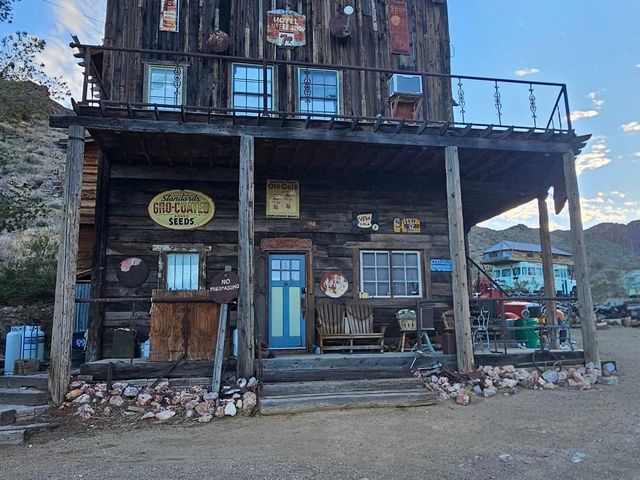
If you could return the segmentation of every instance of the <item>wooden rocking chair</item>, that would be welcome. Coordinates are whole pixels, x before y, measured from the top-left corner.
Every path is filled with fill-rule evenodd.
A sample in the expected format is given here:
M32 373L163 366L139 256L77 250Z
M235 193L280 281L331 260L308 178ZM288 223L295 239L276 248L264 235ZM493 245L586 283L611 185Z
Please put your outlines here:
M346 313L348 332L350 336L350 351L357 350L378 350L384 353L384 334L387 326L382 327L380 332L374 332L373 319L374 321L373 310L370 305L360 304L351 304L346 307Z

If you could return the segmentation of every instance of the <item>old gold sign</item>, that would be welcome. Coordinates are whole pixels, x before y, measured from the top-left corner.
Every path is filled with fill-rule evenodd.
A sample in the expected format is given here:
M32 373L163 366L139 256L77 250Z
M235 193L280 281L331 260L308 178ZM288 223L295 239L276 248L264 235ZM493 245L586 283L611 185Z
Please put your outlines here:
M201 192L189 190L169 190L161 193L154 197L149 204L148 211L152 220L158 224L166 228L178 230L186 230L195 229L203 226L212 220L215 212L215 203L210 197Z

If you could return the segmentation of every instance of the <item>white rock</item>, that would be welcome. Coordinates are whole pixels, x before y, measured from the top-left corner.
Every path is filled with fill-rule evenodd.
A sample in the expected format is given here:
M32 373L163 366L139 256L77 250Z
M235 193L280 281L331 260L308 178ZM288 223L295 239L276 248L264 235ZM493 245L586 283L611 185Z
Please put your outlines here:
M507 388L513 388L517 386L518 382L519 381L512 379L506 378L502 380L502 386L506 387Z
M237 386L240 388L244 388L247 384L248 383L246 379L244 378L240 378L237 382Z
M506 463L510 462L512 460L512 456L506 453L503 453L499 455L499 459L503 462Z
M142 415L141 419L145 420L146 419L155 418L156 416L157 415L153 412L146 412L146 413Z
M111 408L107 406L102 411L103 415L105 416L109 416L112 412Z
M116 382L112 384L112 389L118 389L122 391L123 391L127 388L128 384L129 383L123 382Z
M492 386L488 387L486 387L483 391L483 397L488 398L493 396L497 394L497 390L496 387Z
M195 416L195 410L187 410L185 414L186 419L187 418L191 418Z
M134 386L127 386L124 390L123 395L124 393L124 396L132 398L138 396L139 392L138 388Z
M242 399L238 399L235 403L237 410L240 411L243 409L243 401Z
M598 377L594 374L590 374L586 373L588 374L583 375L585 382L586 383L593 385L594 384L598 381Z
M187 411L192 411L201 403L196 399L190 401L184 406Z
M558 381L558 374L559 373L554 370L547 370L543 372L542 377L545 381L551 383L556 384Z
M203 423L208 423L212 421L213 417L214 416L210 413L207 413L199 418L198 417L198 422Z
M171 418L176 415L176 412L172 410L164 410L155 414L156 419L161 421L165 421Z
M74 404L86 404L90 402L91 401L91 397L87 394L82 394L73 401Z
M224 414L227 416L234 416L237 414L237 410L235 405L233 404L235 403L230 402L229 404L228 402L224 408Z
M220 397L219 396L217 392L209 392L204 394L203 399L205 401L209 401L211 402L216 400Z
M258 382L257 378L253 377L252 377L248 380L247 385L248 386L246 387L251 388L255 387L258 383Z

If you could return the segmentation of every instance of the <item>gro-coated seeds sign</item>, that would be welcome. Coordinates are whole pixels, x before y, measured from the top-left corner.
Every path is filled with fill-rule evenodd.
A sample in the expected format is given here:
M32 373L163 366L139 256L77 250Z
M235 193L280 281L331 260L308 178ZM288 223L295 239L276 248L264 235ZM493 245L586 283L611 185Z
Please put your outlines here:
M155 196L149 204L148 211L151 218L154 222L163 227L176 230L189 230L198 228L203 226L212 220L215 212L215 203L210 197L201 192L190 190L169 190L161 193Z

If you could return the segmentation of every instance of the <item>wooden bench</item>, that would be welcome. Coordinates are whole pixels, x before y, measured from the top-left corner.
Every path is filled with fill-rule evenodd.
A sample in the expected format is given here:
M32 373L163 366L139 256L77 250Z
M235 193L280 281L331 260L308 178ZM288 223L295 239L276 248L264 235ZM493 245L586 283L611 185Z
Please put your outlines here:
M359 304L353 304L346 306L334 303L325 303L317 305L317 322L318 343L322 353L329 351L348 351L352 353L356 351L384 351L384 326L379 333L374 332L373 323L373 312L371 306Z

